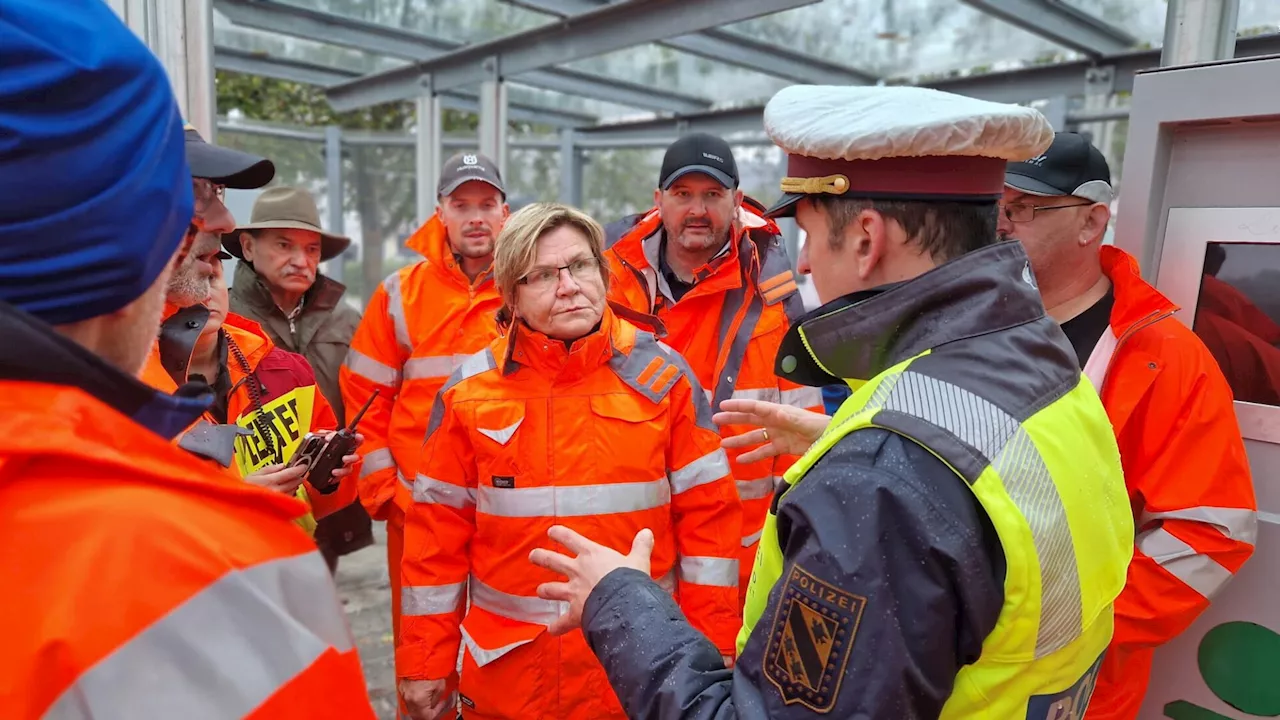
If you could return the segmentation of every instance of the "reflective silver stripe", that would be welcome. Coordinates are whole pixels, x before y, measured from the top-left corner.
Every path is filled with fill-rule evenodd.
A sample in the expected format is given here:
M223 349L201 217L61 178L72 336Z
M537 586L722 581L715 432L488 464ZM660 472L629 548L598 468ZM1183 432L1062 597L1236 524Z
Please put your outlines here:
M392 319L397 342L406 354L412 353L413 349L411 338L408 331L404 305L402 297L400 272L396 271L386 278L383 283L383 288L387 295L388 300L387 309L388 316Z
M713 482L730 474L730 470L727 457L723 449L717 449L712 452L697 459L677 470L669 471L672 493L678 495L695 487Z
M476 506L476 492L470 488L432 478L423 474L418 474L413 485L413 500L418 503L446 505L460 509Z
M1169 519L1184 520L1213 526L1225 537L1252 545L1256 544L1257 526L1257 514L1254 510L1206 506L1200 506L1177 510L1162 512L1145 512L1141 515L1137 524L1139 529L1154 521Z
M769 497L773 494L777 481L775 477L771 475L765 477L752 480L738 480L736 483L740 500L755 500Z
M656 481L575 486L553 486L507 489L495 488L488 485L479 485L477 506L478 512L501 517L568 517L640 511L655 508L670 504L671 490L664 478Z
M343 364L352 372L374 383L394 388L399 387L401 380L399 371L354 349L349 349Z
M362 465L360 478L363 479L379 471L395 467L395 463L394 458L389 448L379 448L379 449L371 451L364 456Z
M757 542L761 539L763 532L763 527L761 530L747 536L743 537L741 543L743 547L749 547Z
M495 649L489 650L480 647L465 628L461 628L462 640L478 667L482 667L498 659L517 648L533 640L521 640Z
M1005 490L1027 522L1032 535L1041 577L1041 611L1035 653L1041 657L1060 649L1078 637L1081 631L1083 611L1079 575L1073 540L1062 499L1042 457L1031 438L1018 421L996 405L960 387L916 372L907 371L882 379L868 405L898 412L923 420L945 430L982 453L1002 479Z
M712 557L692 556L680 557L678 574L681 581L694 584L721 587L738 587L738 560Z
M780 403L803 409L808 409L816 407L823 408L823 402L820 388L810 387L801 387L780 392Z
M1200 553L1183 541L1162 528L1157 528L1139 535L1137 549L1205 598L1210 599L1231 579L1232 573L1208 556Z
M412 492L414 487L414 483L409 481L402 473L397 469L396 475L400 484Z
M403 586L401 593L401 614L407 616L421 616L447 614L456 611L461 601L466 583L460 582L454 584L434 586Z
M470 581L470 596L472 605L509 619L532 624L549 625L568 610L568 603L544 599L534 596L524 596L511 594L500 591L471 576Z
M760 401L778 403L783 395L776 386L767 388L747 389L736 389L732 392L731 399L755 400Z
M332 648L347 653L354 644L327 568L318 550L226 573L92 665L60 695L43 717L52 720L110 720L130 718L182 718L186 720L215 720L248 715Z
M404 376L405 380L440 378L448 378L454 369L466 359L467 355L446 355L444 356L429 356L413 357L406 361L404 369Z

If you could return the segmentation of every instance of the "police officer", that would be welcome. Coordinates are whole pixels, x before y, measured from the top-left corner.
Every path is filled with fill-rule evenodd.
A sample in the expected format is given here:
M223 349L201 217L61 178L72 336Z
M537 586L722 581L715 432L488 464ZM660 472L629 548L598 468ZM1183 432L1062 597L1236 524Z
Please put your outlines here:
M648 578L649 532L641 531L626 557L559 526L550 534L576 557L538 549L530 560L568 577L538 589L541 596L568 602L569 610L550 627L555 633L580 624L630 717L1081 718L1113 627L1112 602L1124 585L1134 535L1116 444L1105 412L1060 328L1046 314L1022 246L997 240L996 223L1006 161L1032 158L1050 146L1053 130L1038 112L920 88L792 87L773 97L765 112L765 129L789 155L784 198L773 213L794 213L808 239L800 260L825 304L792 327L777 357L778 374L813 387L843 380L854 390L823 434L787 473L768 515L747 599L735 668L725 670L715 647L687 626L674 602Z

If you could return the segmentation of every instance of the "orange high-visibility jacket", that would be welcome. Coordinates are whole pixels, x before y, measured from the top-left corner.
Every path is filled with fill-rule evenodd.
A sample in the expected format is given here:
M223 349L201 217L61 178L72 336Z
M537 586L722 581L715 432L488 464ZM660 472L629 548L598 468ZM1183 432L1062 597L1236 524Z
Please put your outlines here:
M1137 528L1136 547L1125 588L1115 603L1115 636L1104 658L1088 714L1090 720L1131 720L1136 717L1147 688L1153 650L1185 630L1252 554L1256 531L1256 502L1244 445L1233 408L1231 389L1203 343L1173 315L1177 307L1140 277L1136 261L1116 247L1102 247L1103 270L1113 283L1115 301L1108 328L1086 365L1085 373L1099 390L1115 430Z
M426 258L389 275L372 295L339 374L344 402L353 414L366 403L376 388L381 391L359 425L366 440L360 450L364 459L359 484L360 497L371 517L377 520L389 519L388 502L395 498L402 512L410 505L411 484L435 395L461 359L482 349L497 336L495 315L502 302L489 271L472 282L460 267L449 246L445 227L436 214L408 239L407 245Z
M232 717L309 720L316 718L373 718L357 652L327 567L312 541L293 523L306 509L298 500L223 478L205 462L174 446L163 436L179 431L199 410L175 411L176 399L164 397L45 328L28 327L19 338L0 307L2 335L21 346L26 367L5 361L0 382L0 588L0 709L5 720L108 717L159 718Z
M733 397L778 402L820 413L824 411L820 389L797 385L774 375L774 365L778 348L791 322L803 315L803 307L777 226L750 203L744 202L730 243L721 254L696 272L696 283L678 302L673 300L658 265L663 236L661 219L657 208L638 218L607 252L611 274L610 299L638 312L658 316L668 333L662 340L684 355L706 390L714 412L719 410L719 402ZM730 453L731 467L744 508L739 590L745 596L759 539L775 486L797 457L788 455L743 465L736 460L740 452ZM724 438L752 430L747 426L727 425L719 429ZM616 235L620 227L615 223L609 230Z
M244 355L249 367L248 375L229 348L227 365L231 388L227 409L228 424L240 424L253 433L235 441L235 453L263 453L257 467L278 463L279 457L265 455L268 446L261 440L265 431L271 430L273 448L296 447L308 432L336 429L337 421L332 409L318 389L313 371L303 356L276 347L259 324L229 312L221 327ZM169 353L185 353L187 361L181 367L188 368L194 340L208 315L200 314L187 322L182 334L166 333L154 344L141 376L143 382L163 392L174 393L179 387L162 358ZM338 490L322 495L307 483L302 484L313 518L319 519L345 508L357 500L356 479L350 474L340 482ZM206 414L178 440L180 446L192 449L205 446L192 443L194 436L219 422L210 414ZM311 403L310 421L305 423L297 403L291 404L283 396L295 390L306 394ZM268 424L241 422L256 411L254 395L267 410ZM166 306L166 324L188 311ZM239 464L248 458L238 458L225 470L234 476L241 477ZM273 403L278 399L284 407L277 410Z
M557 547L545 533L560 523L621 552L629 552L635 533L648 527L656 534L651 573L673 592L689 620L730 656L739 624L737 588L741 509L701 386L678 354L606 309L600 330L567 346L519 325L484 351L466 359L445 385L433 413L405 527L401 643L397 650L397 674L406 679L441 679L454 673L460 641L466 648L460 686L465 706L481 716L516 718L622 718L621 707L579 630L557 639L545 633L547 625L565 610L562 603L537 598L538 584L563 579L527 561L533 548Z

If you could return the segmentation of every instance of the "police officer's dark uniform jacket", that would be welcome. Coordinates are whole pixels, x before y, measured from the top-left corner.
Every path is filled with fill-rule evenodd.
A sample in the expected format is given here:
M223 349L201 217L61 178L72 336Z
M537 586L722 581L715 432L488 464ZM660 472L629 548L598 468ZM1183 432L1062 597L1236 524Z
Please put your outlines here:
M786 477L775 495L755 571L735 668L724 669L718 650L690 628L668 596L640 572L614 570L592 591L583 612L583 629L629 716L644 718L1023 718L1078 717L1086 707L1101 654L1111 636L1111 603L1123 585L1133 530L1110 426L1063 333L1045 313L1025 253L1018 242L1004 242L962 256L909 281L839 298L810 313L791 329L778 357L778 374L815 387L842 380L855 389L824 435ZM998 195L1003 165L990 173Z

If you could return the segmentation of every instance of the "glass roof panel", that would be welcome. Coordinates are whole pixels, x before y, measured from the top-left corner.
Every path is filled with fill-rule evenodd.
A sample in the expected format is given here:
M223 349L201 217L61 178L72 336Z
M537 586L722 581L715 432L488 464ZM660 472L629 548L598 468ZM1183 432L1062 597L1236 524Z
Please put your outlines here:
M736 31L860 69L882 77L914 77L977 69L984 71L1016 67L1031 61L1044 62L1077 57L1062 47L953 0L825 0L820 3L727 26L727 30Z
M728 103L743 104L767 99L782 88L793 83L783 79L694 55L657 44L651 43L569 63L565 66L577 70L591 72L687 95L704 98L716 104Z
M302 61L366 74L401 66L405 62L398 59L275 33L270 33L235 25L221 13L214 10L214 42L215 46L255 52L262 52L274 57Z
M548 16L511 5L501 0L282 0L290 4L339 15L410 30L442 38L468 43L522 31L545 24L552 20Z
M1146 46L1154 48L1162 46L1167 4L1163 2L1153 2L1149 0L1065 0L1066 4L1070 5L1127 32Z
M1239 0L1238 13L1238 29L1241 35L1254 35L1280 32L1280 4L1273 0Z

